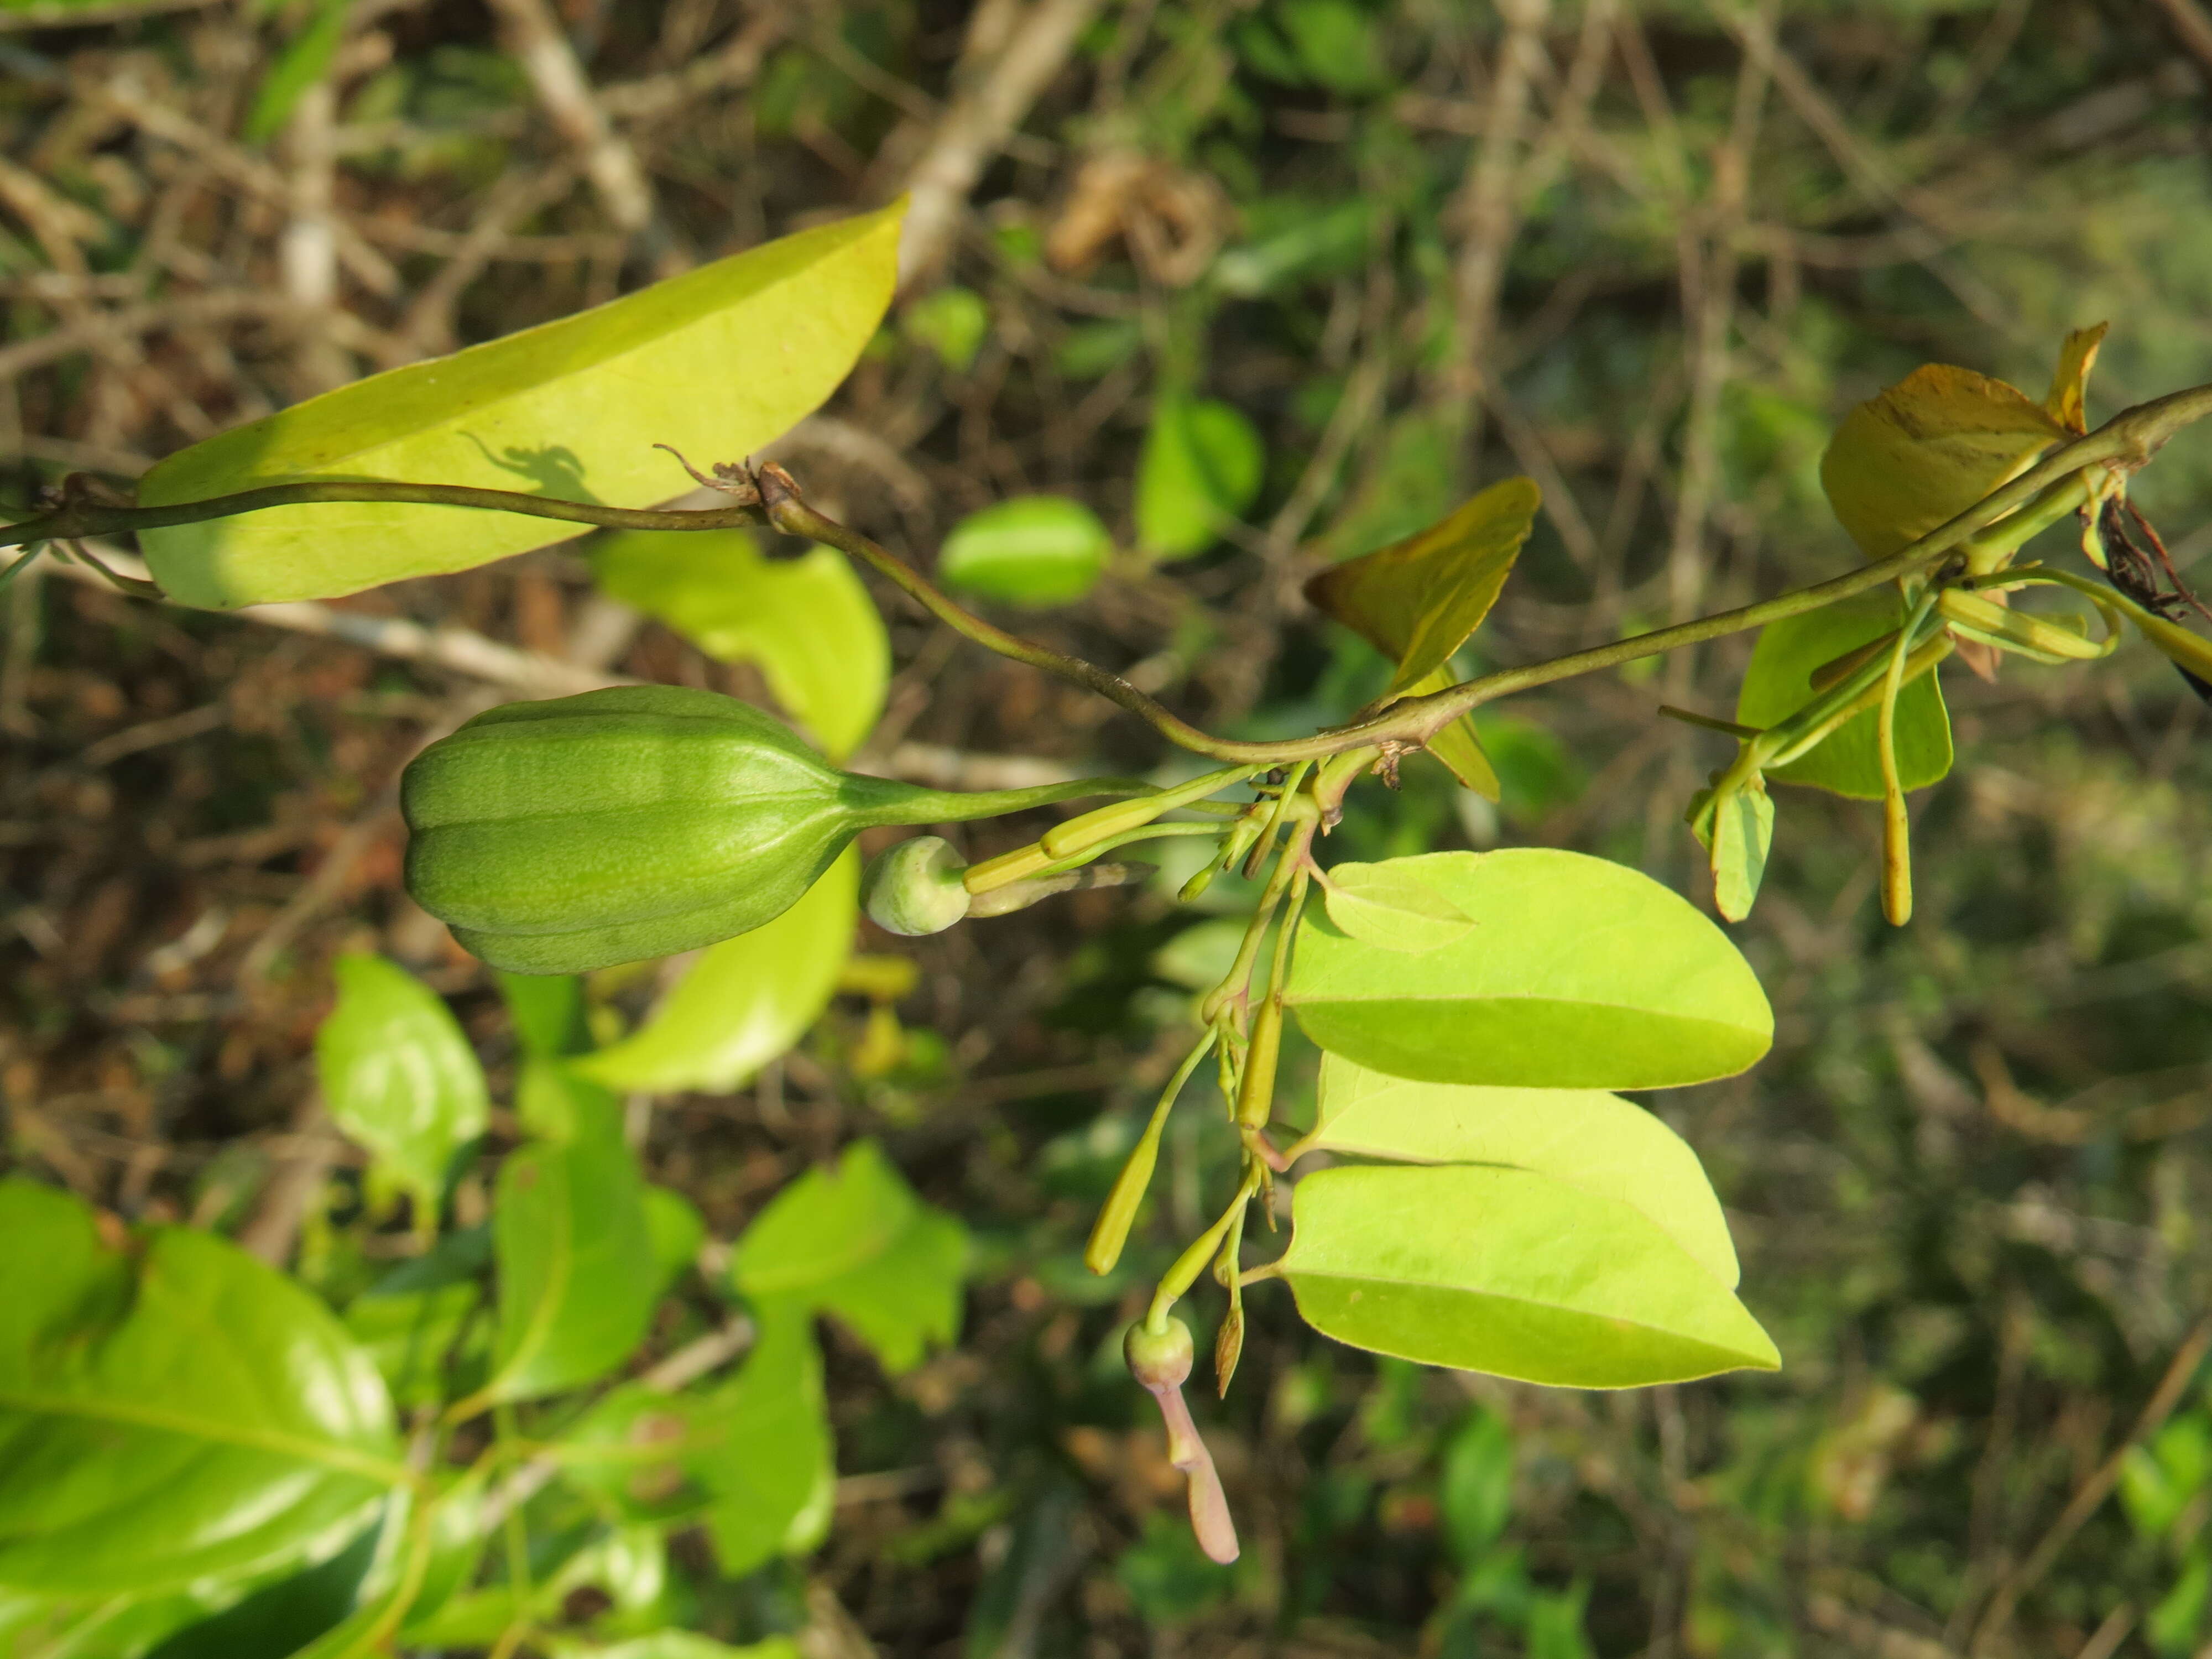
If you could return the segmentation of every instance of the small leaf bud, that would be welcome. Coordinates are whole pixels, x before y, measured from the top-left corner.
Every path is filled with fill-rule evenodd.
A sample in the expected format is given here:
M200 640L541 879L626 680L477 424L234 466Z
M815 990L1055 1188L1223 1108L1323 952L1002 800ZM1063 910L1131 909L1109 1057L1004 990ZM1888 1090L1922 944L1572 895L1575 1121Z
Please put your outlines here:
M867 916L887 932L910 938L936 933L953 926L969 913L970 897L962 881L964 868L951 845L939 836L921 836L908 839L878 854L871 863L865 875L862 898Z

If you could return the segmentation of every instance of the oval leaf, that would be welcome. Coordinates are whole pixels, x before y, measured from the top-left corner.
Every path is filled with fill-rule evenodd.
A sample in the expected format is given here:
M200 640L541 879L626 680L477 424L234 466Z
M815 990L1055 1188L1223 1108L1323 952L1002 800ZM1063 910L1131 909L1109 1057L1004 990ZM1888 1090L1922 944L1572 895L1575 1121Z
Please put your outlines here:
M1420 1080L1517 1087L1629 1089L1677 1086L1735 1073L1756 1061L1771 1043L1772 1013L1748 964L1715 925L1674 892L1636 871L1587 855L1538 848L1448 853L1393 861L1426 882L1476 925L1466 939L1415 957L1363 943L1310 912L1302 924L1286 999L1316 1044L1376 1071Z
M1772 801L1755 774L1752 781L1716 801L1708 851L1717 912L1729 921L1741 921L1750 914L1768 861L1775 819Z
M20 1267L0 1307L0 1586L51 1595L148 1593L218 1576L241 1577L290 1556L409 1477L399 1465L391 1402L374 1364L310 1294L224 1239L184 1227L155 1228L131 1254L106 1247L90 1209L73 1197L21 1179L0 1180L0 1251Z
M661 1285L640 1168L622 1135L621 1109L613 1097L553 1061L526 1059L518 1091L518 1114L542 1137L509 1157L500 1170L493 1224L499 1286L499 1313L492 1375L478 1398L488 1401L525 1400L590 1382L615 1369L643 1337Z
M1776 725L1814 700L1813 673L1899 627L1905 619L1894 594L1869 594L1771 624L1762 630L1741 684L1735 720L1760 729ZM1859 714L1800 758L1764 774L1768 780L1818 787L1853 799L1881 799L1886 793L1878 748L1877 711L1870 708ZM1894 729L1895 750L1901 784L1907 790L1928 787L1948 775L1954 757L1947 710L1936 676L1932 671L1905 684L1898 696Z
M1215 544L1224 524L1241 516L1256 499L1265 475L1265 448L1258 431L1237 409L1217 400L1193 398L1176 392L1158 397L1135 481L1135 516L1139 544L1156 559L1165 561L1193 556Z
M1317 1331L1352 1346L1418 1361L1551 1385L1616 1389L1685 1380L1741 1368L1776 1369L1780 1362L1772 1343L1730 1291L1633 1206L1523 1170L1491 1167L1370 1168L1329 1169L1299 1181L1293 1197L1294 1240L1270 1273L1290 1283L1302 1315Z
M1870 560L1887 557L1944 524L2030 466L2045 449L2071 434L2049 410L2006 383L1949 365L1926 365L1845 416L1822 459L1820 479L1838 518Z
M860 860L850 847L794 905L765 925L706 950L639 1030L617 1043L574 1062L574 1070L617 1090L660 1092L732 1091L793 1046L828 1006L858 925Z
M1501 1164L1527 1170L1603 1196L1621 1200L1642 1212L1725 1286L1735 1287L1740 1272L1722 1209L1692 1148L1656 1115L1612 1093L1594 1091L1486 1088L1414 1082L1372 1072L1334 1054L1324 1054L1320 1070L1316 1126L1291 1152L1322 1150L1422 1163Z
M1079 501L1058 495L1030 495L1006 501L968 516L951 533L941 549L937 573L945 586L1022 605L1040 607L1070 603L1085 596L1095 586L1112 550L1112 538L1097 517Z
M820 404L842 380L879 323L891 296L902 204L798 234L702 267L591 310L433 361L380 374L198 443L160 463L139 483L137 501L149 506L194 501L270 483L312 479L381 479L497 488L637 508L678 495L687 487L674 460L650 446L665 442L705 463L740 459L779 435ZM279 507L240 517L143 532L141 542L155 580L179 603L215 608L344 594L398 580L461 569L573 536L559 521L471 509L388 503Z
M1346 863L1330 869L1323 901L1330 920L1351 939L1393 951L1416 954L1453 943L1472 931L1474 921L1419 876L1401 867L1403 860L1377 864Z
M768 560L748 532L619 532L600 540L593 554L594 574L607 594L655 617L720 661L757 663L781 708L806 729L832 761L842 761L862 743L881 713L890 676L890 645L879 612L847 560L830 548L817 547L798 559Z
M337 962L338 1003L317 1031L315 1047L319 1077L326 1108L341 1130L374 1155L422 1205L435 1206L455 1152L484 1133L489 1106L482 1068L454 1017L441 997L397 965L375 956L356 953Z

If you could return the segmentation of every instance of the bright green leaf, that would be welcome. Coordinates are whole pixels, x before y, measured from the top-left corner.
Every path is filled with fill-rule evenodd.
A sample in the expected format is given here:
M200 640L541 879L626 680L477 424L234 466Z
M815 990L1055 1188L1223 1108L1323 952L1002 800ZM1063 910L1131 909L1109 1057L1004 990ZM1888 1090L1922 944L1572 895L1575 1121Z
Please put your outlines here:
M1353 940L1389 950L1416 954L1453 943L1467 935L1475 924L1430 884L1392 860L1380 864L1346 863L1331 868L1323 894L1327 914L1337 927Z
M636 1033L574 1063L574 1070L618 1090L658 1092L732 1091L793 1046L827 1006L848 952L859 917L860 858L848 848L796 904L761 927L707 949Z
M489 1107L482 1068L456 1019L440 997L398 966L376 956L342 956L336 963L338 1003L316 1033L317 1067L325 1106L341 1130L365 1147L425 1206L434 1212L455 1152L483 1133Z
M1369 1168L1333 1168L1301 1179L1293 1194L1294 1239L1273 1272L1288 1280L1307 1322L1339 1341L1405 1358L1551 1385L1613 1389L1680 1381L1746 1367L1775 1369L1780 1362L1771 1342L1729 1290L1634 1206L1523 1170L1492 1167Z
M872 1140L849 1146L837 1165L811 1170L784 1188L738 1240L732 1258L732 1284L749 1298L793 1301L837 1316L872 1348L890 1371L903 1371L920 1363L928 1342L949 1343L957 1336L967 1253L966 1231L955 1218L921 1202Z
M179 1226L152 1229L132 1253L106 1248L88 1206L25 1179L0 1180L0 1252L19 1267L0 1305L0 1585L47 1595L149 1592L216 1576L242 1576L294 1556L403 1480L389 1397L370 1360L318 1300L227 1240Z
M1515 1474L1515 1457L1511 1430L1497 1413L1478 1406L1454 1432L1444 1447L1439 1482L1438 1505L1453 1557L1463 1570L1473 1568L1501 1537L1511 1513Z
M1768 860L1774 825L1774 806L1762 783L1755 775L1750 781L1715 799L1709 849L1717 910L1726 920L1740 922L1750 914Z
M481 1227L446 1235L428 1255L395 1268L349 1304L343 1314L347 1328L374 1359L398 1404L404 1408L440 1402L448 1397L448 1364L480 1364L485 1344L483 1326L474 1316L483 1297L483 1276L491 1263L489 1231ZM470 1339L458 1353L455 1346L465 1334Z
M1376 1071L1430 1081L1525 1087L1625 1089L1677 1086L1735 1073L1753 1063L1771 1043L1772 1013L1750 967L1716 926L1670 890L1632 869L1585 855L1546 848L1510 848L1484 854L1451 852L1398 860L1475 922L1468 937L1417 957L1361 944L1310 909L1303 921L1286 999L1316 1044Z
M646 1215L654 1259L660 1269L664 1285L694 1262L706 1238L705 1223L697 1209L682 1194L666 1187L647 1186L645 1194Z
M819 1357L803 1305L783 1300L756 1306L759 1336L745 1364L734 1377L706 1396L709 1409L698 1421L719 1432L719 1440L685 1460L686 1471L713 1495L706 1526L722 1572L733 1577L791 1550L811 1547L810 1512L825 1486L834 1486L834 1451L823 1394Z
M1735 1287L1740 1271L1721 1206L1692 1148L1658 1117L1614 1094L1592 1090L1481 1087L1417 1082L1371 1072L1334 1054L1323 1055L1318 1084L1316 1125L1292 1152L1316 1150L1424 1163L1498 1164L1527 1170L1638 1208L1725 1286Z
M1222 526L1240 517L1256 499L1265 475L1265 448L1258 431L1241 412L1226 403L1165 392L1157 398L1135 483L1135 517L1139 544L1158 561L1176 560L1203 552L1218 540Z
M906 334L933 352L947 368L962 374L971 368L989 332L990 318L988 306L981 295L963 287L947 286L917 299L905 308L900 320Z
M587 1382L615 1369L643 1338L660 1285L646 1210L644 1178L623 1137L619 1103L597 1085L548 1060L526 1060L517 1106L526 1121L544 1137L513 1153L501 1168L493 1224L499 1286L499 1310L492 1376L481 1393L493 1401L531 1398Z
M328 73L344 36L349 0L318 0L305 26L285 46L264 75L246 118L243 135L250 143L260 143L274 137L288 120L303 94Z
M1735 718L1740 724L1761 728L1775 726L1816 696L1812 673L1899 627L1905 619L1894 594L1878 593L1845 601L1768 625L1760 635L1741 685ZM1880 799L1885 792L1877 745L1877 710L1865 709L1802 757L1765 775L1770 781L1811 786L1855 799ZM1939 781L1951 768L1953 751L1948 714L1936 674L1929 672L1901 688L1893 728L1901 785L1909 791Z
M876 329L891 295L902 204L799 234L698 269L593 309L435 360L378 374L196 444L160 463L137 485L143 506L187 501L278 482L317 478L393 479L514 489L635 507L668 499L688 488L675 461L651 446L668 443L701 464L743 459L787 429L835 390ZM141 540L155 576L179 603L216 608L342 594L399 580L469 568L572 535L556 520L440 506L358 504L292 507L145 532Z
M956 526L941 549L937 574L946 587L1026 606L1042 607L1070 603L1088 594L1103 572L1114 546L1109 532L1089 508L1067 497L1041 495L1012 498L970 514Z
M842 760L859 746L880 715L890 675L890 644L880 615L845 556L819 546L797 559L768 560L747 531L620 533L600 539L593 553L594 574L610 596L656 617L717 659L758 664L778 704L812 735L831 760Z
M581 1052L591 1046L582 979L573 975L516 974L495 969L494 975L509 1012L518 1042L527 1054L554 1060Z
M1870 560L1883 559L1942 526L2027 469L2049 447L2071 435L2053 415L2015 388L1966 369L1931 363L1848 413L1822 459L1821 481L1838 518Z

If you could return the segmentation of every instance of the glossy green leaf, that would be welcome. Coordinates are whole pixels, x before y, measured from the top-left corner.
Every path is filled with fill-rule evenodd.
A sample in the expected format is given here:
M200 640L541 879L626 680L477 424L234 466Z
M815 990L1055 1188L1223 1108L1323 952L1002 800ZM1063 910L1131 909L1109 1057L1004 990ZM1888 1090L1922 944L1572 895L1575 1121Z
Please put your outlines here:
M787 1300L762 1304L755 1309L760 1334L738 1374L705 1397L710 1407L701 1420L720 1437L686 1462L685 1468L714 1495L706 1526L723 1573L735 1577L781 1554L805 1550L817 1541L825 1516L818 1514L823 1492L835 1488L834 1452L817 1352L803 1305Z
M722 1093L737 1088L793 1046L827 1006L850 948L859 916L860 860L848 848L796 904L765 925L706 950L637 1032L574 1063L575 1070L618 1090L665 1092L694 1090Z
M1774 804L1757 777L1741 787L1733 789L1715 801L1708 847L1716 908L1723 919L1740 922L1750 914L1769 858L1774 824Z
M1775 1369L1780 1362L1772 1344L1731 1291L1635 1206L1524 1170L1492 1166L1366 1167L1328 1169L1299 1180L1293 1197L1294 1239L1272 1273L1288 1280L1306 1322L1339 1341L1405 1358L1560 1387L1618 1388L1685 1380L1741 1368Z
M137 486L144 506L193 501L273 483L314 478L384 479L465 484L644 507L689 488L675 460L651 446L668 443L702 465L752 453L818 405L844 377L882 319L891 295L902 204L885 210L811 229L681 275L580 314L345 386L190 447L157 465ZM455 507L382 504L296 506L147 532L140 538L154 575L179 603L216 608L349 593L392 580L466 568L573 535L559 521Z
M1334 1054L1323 1055L1318 1084L1316 1126L1293 1150L1294 1156L1315 1150L1421 1163L1509 1165L1629 1204L1644 1214L1723 1285L1733 1288L1740 1272L1721 1206L1691 1147L1658 1117L1616 1095L1593 1090L1479 1087L1417 1082L1371 1072Z
M1256 501L1265 474L1265 446L1257 430L1240 411L1226 403L1169 392L1158 396L1135 482L1135 518L1139 545L1157 561L1176 560L1201 553L1215 544L1224 524L1240 518Z
M19 1267L0 1304L0 1585L46 1595L149 1592L218 1576L242 1576L295 1555L404 1480L389 1397L369 1358L309 1293L227 1241L181 1226L151 1230L130 1253L104 1245L92 1211L75 1198L21 1179L0 1180L0 1251Z
M493 1371L481 1395L491 1401L531 1398L590 1382L617 1367L643 1337L659 1291L641 1173L623 1137L620 1106L612 1096L552 1061L526 1060L519 1090L518 1110L542 1137L508 1157L500 1171L493 1225L500 1296Z
M1958 367L1926 364L1846 416L1822 459L1821 481L1838 518L1870 560L1886 557L1944 524L2027 468L2045 450L2070 434L2050 411L2010 386Z
M1775 725L1809 703L1817 694L1810 679L1814 672L1902 625L1904 616L1894 594L1885 592L1860 597L1769 625L1761 632L1741 689L1735 719L1743 725L1763 728ZM1877 745L1877 712L1868 708L1844 724L1807 755L1765 774L1768 780L1815 787L1854 799L1880 799L1885 792ZM1923 787L1942 779L1952 766L1953 750L1948 714L1936 674L1930 672L1906 684L1899 693L1894 730L1900 781L1906 790Z
M595 577L610 596L656 617L720 661L757 663L782 709L811 734L832 761L843 759L861 744L880 715L890 676L890 644L880 615L848 560L833 550L817 546L797 559L768 560L747 531L623 533L603 538L592 554Z
M382 1524L372 1524L331 1558L260 1588L217 1615L171 1636L153 1650L149 1659L290 1659L348 1618L376 1555Z
M957 1219L921 1202L872 1140L850 1146L836 1165L814 1168L784 1188L737 1241L732 1257L732 1283L739 1292L758 1300L788 1300L831 1314L852 1329L892 1372L907 1370L921 1360L929 1342L950 1343L957 1334L967 1254L966 1231Z
M1345 935L1361 943L1401 952L1416 953L1440 947L1465 937L1474 927L1473 921L1419 875L1401 867L1400 860L1378 864L1346 863L1330 868L1323 897L1328 918Z
M1749 966L1716 926L1679 896L1637 871L1586 855L1540 848L1437 854L1395 861L1428 883L1476 924L1466 939L1416 957L1360 943L1310 908L1302 923L1286 999L1316 1044L1377 1072L1428 1081L1523 1087L1624 1089L1677 1086L1735 1073L1754 1063L1771 1043L1772 1013Z
M484 1133L489 1107L483 1073L467 1038L441 998L396 964L377 957L356 953L336 962L338 1003L316 1033L316 1060L325 1104L341 1131L368 1150L422 1204L434 1209L456 1152Z
M954 529L940 550L937 575L947 588L1026 606L1042 607L1070 603L1088 594L1103 573L1113 549L1112 537L1090 508L1068 497L1040 495L1012 498L966 516Z

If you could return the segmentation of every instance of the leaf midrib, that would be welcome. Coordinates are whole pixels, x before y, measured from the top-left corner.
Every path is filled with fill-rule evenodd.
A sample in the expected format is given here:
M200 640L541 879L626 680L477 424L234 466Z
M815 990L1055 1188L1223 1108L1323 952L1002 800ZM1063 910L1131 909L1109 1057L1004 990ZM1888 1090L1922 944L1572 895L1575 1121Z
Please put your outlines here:
M219 1444L265 1451L334 1470L361 1475L392 1486L410 1485L414 1476L399 1462L338 1445L282 1431L223 1425L147 1405L0 1389L0 1410L15 1410L25 1413L118 1423L182 1435Z

